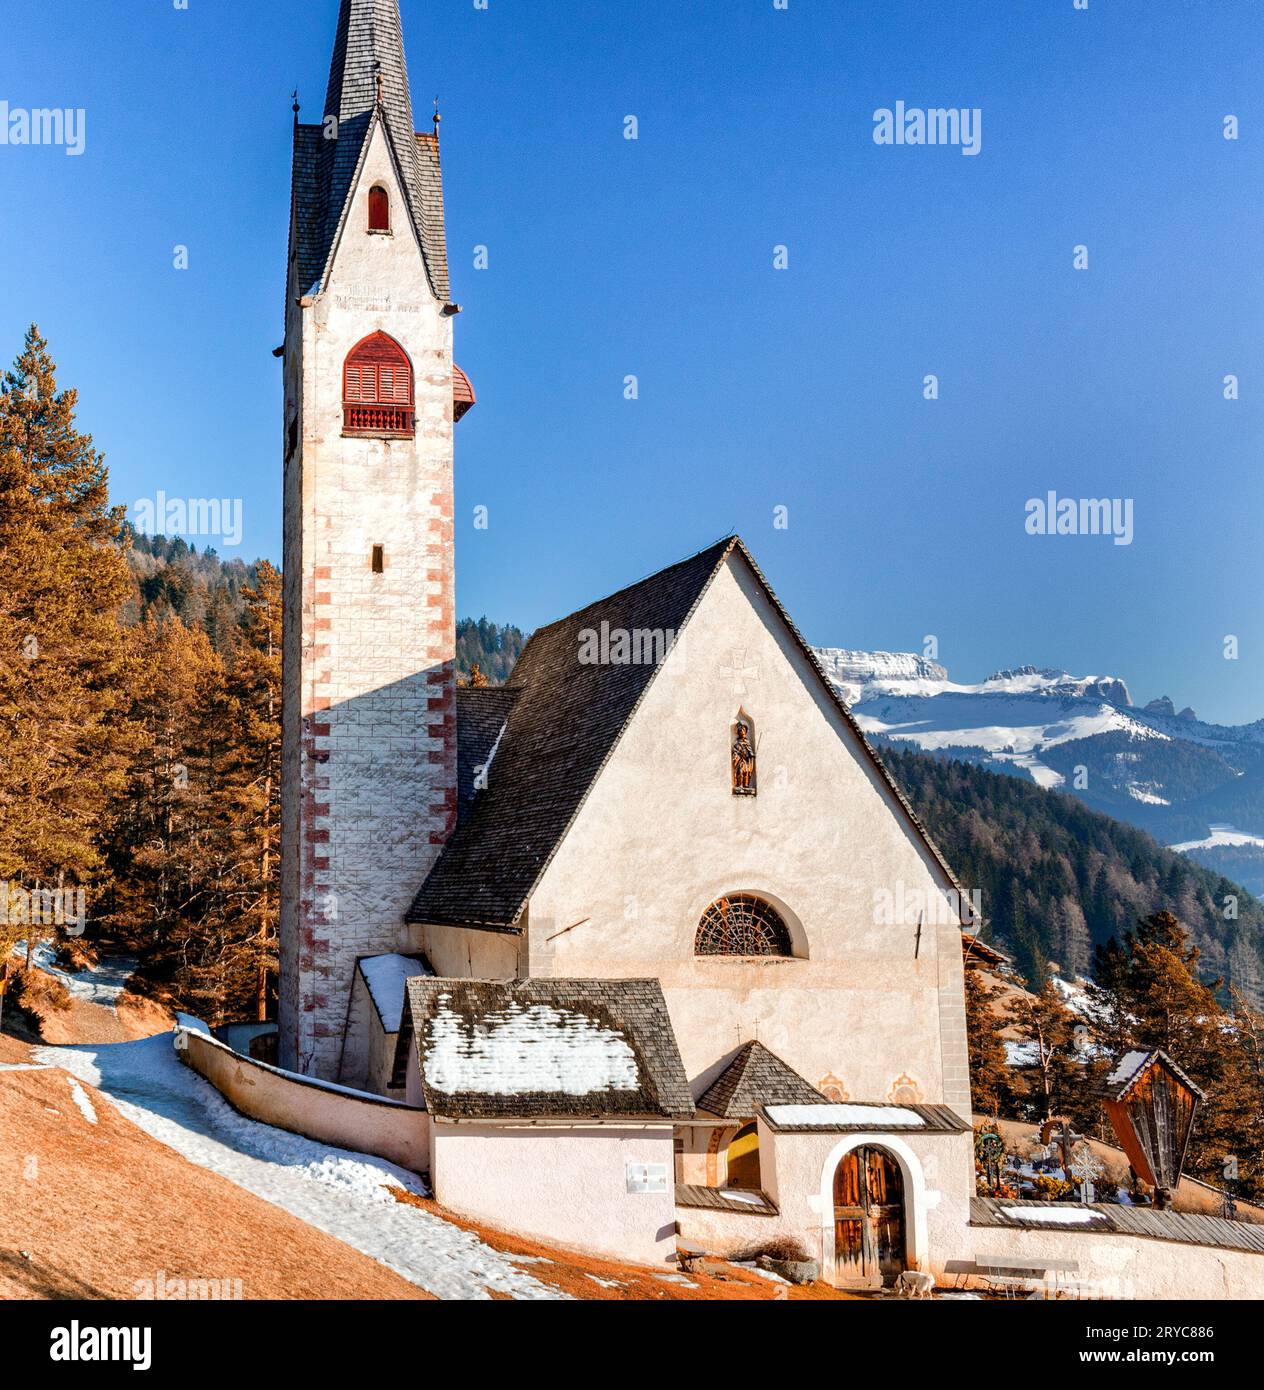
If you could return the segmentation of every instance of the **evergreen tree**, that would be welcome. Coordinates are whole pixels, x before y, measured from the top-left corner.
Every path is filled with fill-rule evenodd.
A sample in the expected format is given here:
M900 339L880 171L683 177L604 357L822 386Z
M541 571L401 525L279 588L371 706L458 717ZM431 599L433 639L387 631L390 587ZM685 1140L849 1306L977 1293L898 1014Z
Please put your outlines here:
M979 970L967 968L965 972L965 1001L968 1050L972 1103L975 1110L994 1117L999 1115L1008 1098L1009 1078L1004 1045L1000 1038L994 998L996 990Z
M110 509L104 459L75 425L76 392L58 390L55 369L44 339L33 325L15 365L0 382L0 878L36 888L89 886L103 868L101 839L110 800L122 787L135 732L127 717L132 672L117 617L130 586L126 559L117 541L122 509Z

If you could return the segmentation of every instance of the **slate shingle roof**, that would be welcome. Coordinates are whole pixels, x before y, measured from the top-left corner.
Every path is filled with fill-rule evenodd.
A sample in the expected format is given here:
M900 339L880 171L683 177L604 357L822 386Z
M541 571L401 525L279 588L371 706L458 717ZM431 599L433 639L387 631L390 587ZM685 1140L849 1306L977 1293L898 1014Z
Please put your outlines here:
M293 198L300 283L295 292L302 294L324 279L368 137L378 118L375 64L380 64L382 79L382 118L402 175L408 211L421 245L433 292L445 304L450 299L438 141L434 136L415 133L398 0L342 0L339 16L323 118L338 117L338 139L325 139L323 123L295 126Z
M469 814L475 799L475 780L480 770L486 768L486 779L490 785L491 770L487 765L500 737L518 694L517 690L504 687L487 686L483 687L459 687L456 693L457 731L458 823Z
M660 985L657 980L533 979L518 981L418 978L409 980L398 1049L416 1048L427 1111L439 1118L464 1119L692 1118L694 1107Z
M812 1105L825 1103L826 1098L783 1061L756 1040L743 1045L730 1063L697 1102L698 1109L723 1118L750 1120L756 1116L761 1105L780 1105L793 1104Z
M963 912L969 913L969 897L831 683L739 537L733 536L534 633L503 689L517 692L489 779L448 841L405 917L408 922L516 929L531 893L564 837L658 669L655 664L584 664L579 660L581 632L608 624L611 629L681 632L719 570L734 553L744 559L883 783L957 894Z
M579 633L607 621L613 628L679 631L733 544L728 540L534 633L504 688L516 696L485 790L479 793L465 822L459 823L406 916L409 922L512 927L658 668L651 664L581 664Z

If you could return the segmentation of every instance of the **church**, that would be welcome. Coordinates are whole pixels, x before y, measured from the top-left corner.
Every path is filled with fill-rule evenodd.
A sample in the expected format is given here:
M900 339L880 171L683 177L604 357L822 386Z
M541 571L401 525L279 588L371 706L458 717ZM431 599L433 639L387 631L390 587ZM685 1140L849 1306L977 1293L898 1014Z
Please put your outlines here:
M417 1124L425 1168L441 1205L491 1225L628 1260L665 1265L685 1240L721 1254L791 1243L833 1283L872 1286L968 1252L975 1176L964 1002L965 955L984 953L965 893L834 689L741 538L731 536L535 632L505 686L458 685L455 663L454 435L476 392L453 354L457 321L445 241L440 128L416 131L397 0L342 0L321 121L295 124L284 349L284 666L280 1067L315 1085L376 1096L382 1122ZM894 900L935 905L912 919L881 909Z
M456 684L453 474L455 430L476 396L453 354L456 320L446 254L439 129L416 132L397 0L342 0L322 121L295 124L284 362L285 652L280 1061L285 1069L425 1107L434 1191L446 1206L520 1230L649 1262L672 1258L679 1230L734 1250L786 1232L865 1282L926 1261L934 1213L966 1203L973 1180L963 990L963 926L955 910L921 923L883 923L875 904L898 887L966 906L951 873L841 702L742 540L733 536L534 633L505 687Z

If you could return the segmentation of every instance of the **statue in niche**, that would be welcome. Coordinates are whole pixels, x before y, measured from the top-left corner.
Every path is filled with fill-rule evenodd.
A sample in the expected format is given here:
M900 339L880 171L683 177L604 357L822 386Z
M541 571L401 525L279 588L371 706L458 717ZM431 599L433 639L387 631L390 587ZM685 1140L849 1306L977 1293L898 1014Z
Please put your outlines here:
M740 716L733 730L733 739L731 747L732 775L732 788L735 795L755 795L756 750L751 738L750 723Z

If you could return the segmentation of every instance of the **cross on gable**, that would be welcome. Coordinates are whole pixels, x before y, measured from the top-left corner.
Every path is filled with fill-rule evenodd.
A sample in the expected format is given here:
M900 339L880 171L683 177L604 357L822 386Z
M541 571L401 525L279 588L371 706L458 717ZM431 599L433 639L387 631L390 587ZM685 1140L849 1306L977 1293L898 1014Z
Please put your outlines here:
M746 681L759 679L759 666L749 663L747 648L733 649L730 658L730 665L720 666L720 674L731 678L734 694L740 696L748 693Z

